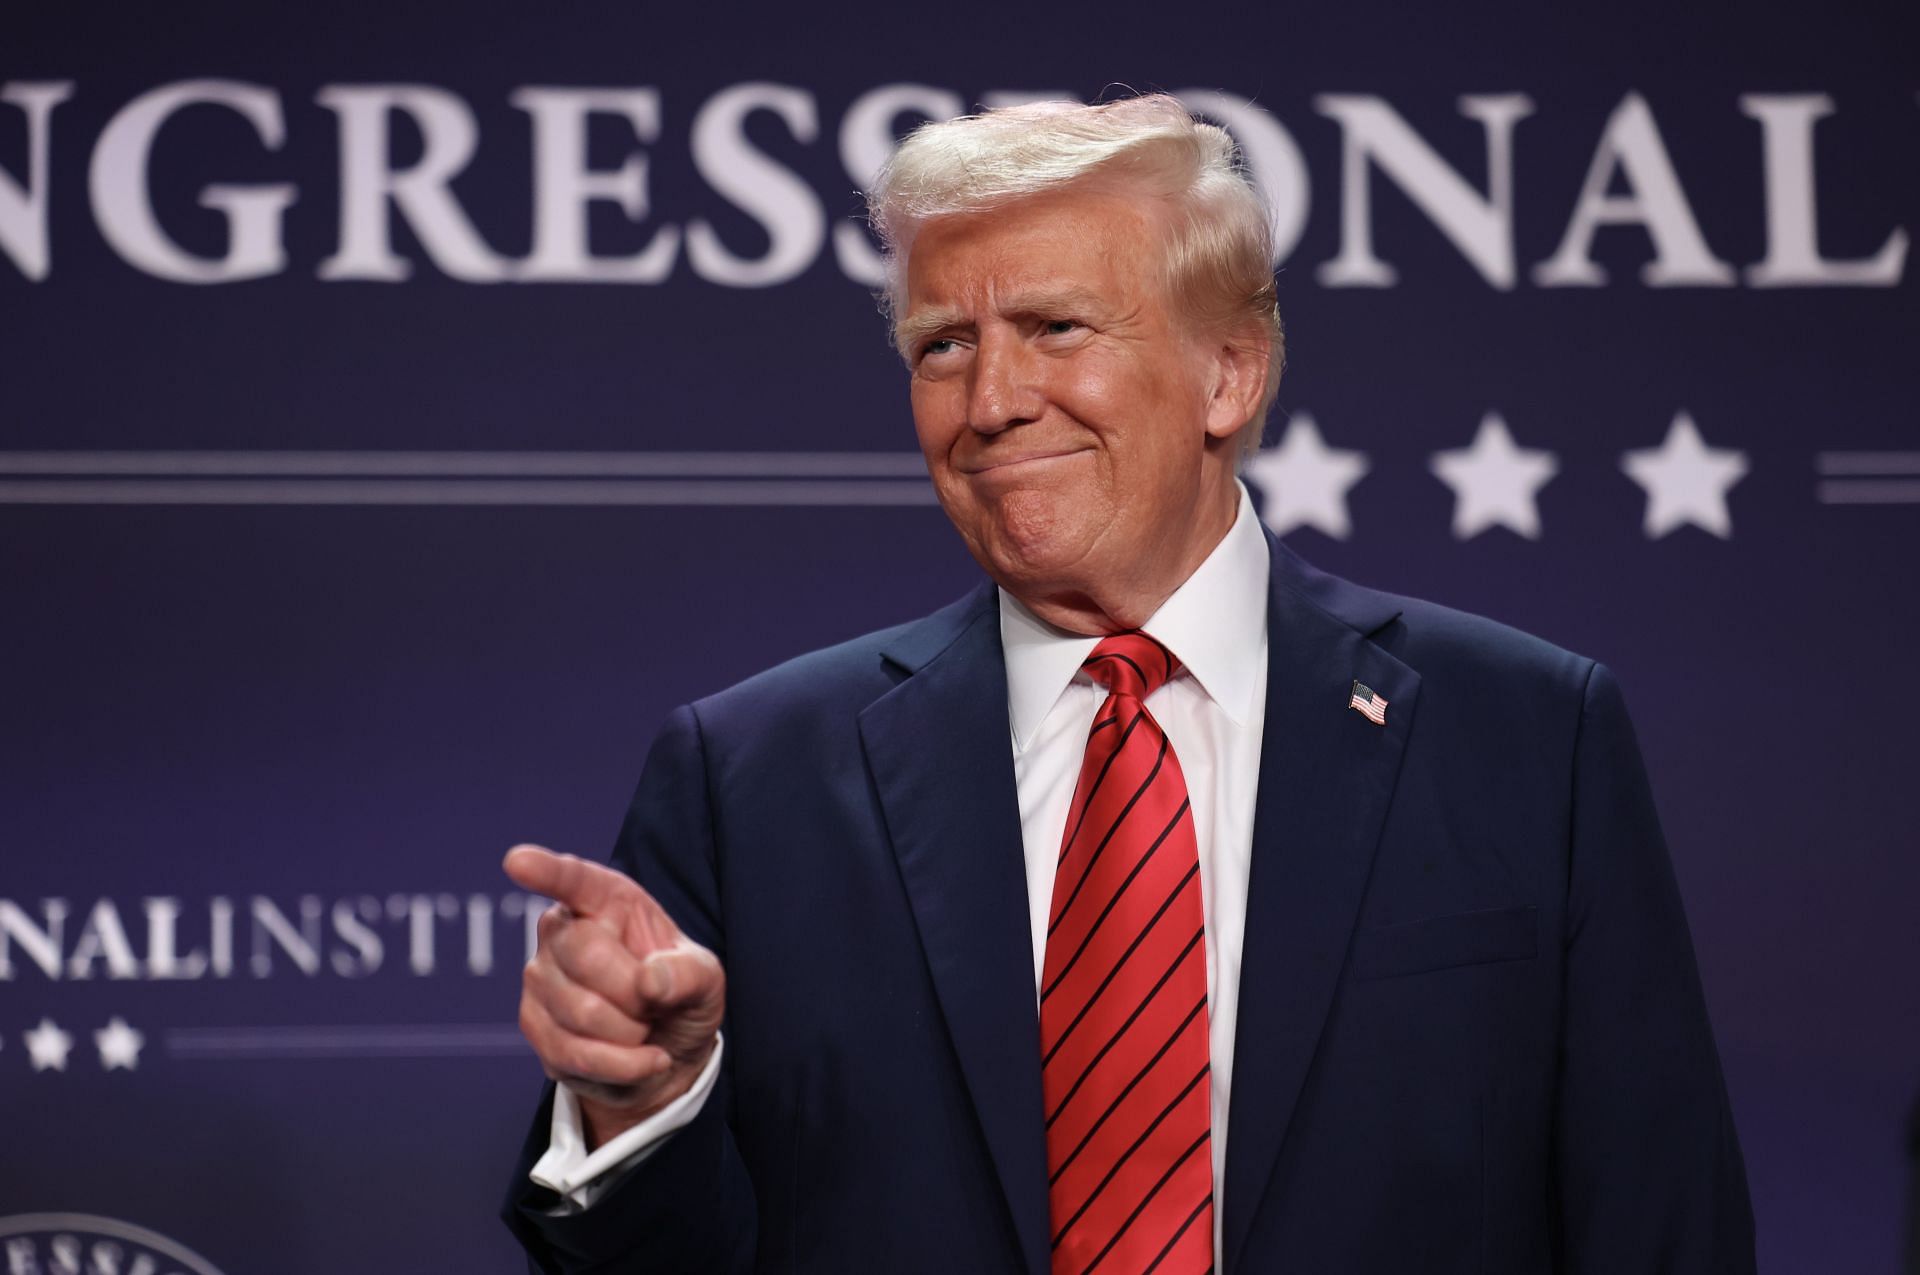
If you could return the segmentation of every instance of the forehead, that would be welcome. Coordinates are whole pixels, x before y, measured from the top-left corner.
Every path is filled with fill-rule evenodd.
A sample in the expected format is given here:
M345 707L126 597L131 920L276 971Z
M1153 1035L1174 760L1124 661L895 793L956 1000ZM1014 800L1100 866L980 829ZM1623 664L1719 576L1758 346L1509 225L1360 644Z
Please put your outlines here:
M1034 197L986 212L953 214L932 219L922 227L908 250L905 281L908 314L919 308L993 304L1019 293L1091 293L1120 301L1133 299L1157 272L1160 239L1154 207L1140 198L1104 192L1072 191Z

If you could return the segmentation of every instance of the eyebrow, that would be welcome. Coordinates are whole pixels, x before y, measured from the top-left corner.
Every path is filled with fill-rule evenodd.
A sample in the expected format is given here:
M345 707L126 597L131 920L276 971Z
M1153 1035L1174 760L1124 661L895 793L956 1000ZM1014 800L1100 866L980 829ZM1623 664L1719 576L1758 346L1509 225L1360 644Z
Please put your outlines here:
M1077 314L1101 308L1101 300L1095 292L1077 285L1012 292L997 308L999 312L1015 316ZM916 311L900 320L894 328L896 347L906 353L926 337L947 328L968 326L969 318L957 308L943 306Z
M910 353L919 342L933 333L947 328L965 325L966 318L959 310L949 307L936 307L909 314L896 323L894 331L895 345L903 354Z

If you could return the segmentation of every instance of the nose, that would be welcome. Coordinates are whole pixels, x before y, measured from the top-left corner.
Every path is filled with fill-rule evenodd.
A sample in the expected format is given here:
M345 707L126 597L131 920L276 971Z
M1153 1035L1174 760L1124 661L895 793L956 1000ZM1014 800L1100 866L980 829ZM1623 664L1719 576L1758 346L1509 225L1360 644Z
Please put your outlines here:
M1045 403L1040 388L1040 371L1035 354L1016 334L990 331L981 336L969 368L967 426L978 433L993 434L1038 419Z

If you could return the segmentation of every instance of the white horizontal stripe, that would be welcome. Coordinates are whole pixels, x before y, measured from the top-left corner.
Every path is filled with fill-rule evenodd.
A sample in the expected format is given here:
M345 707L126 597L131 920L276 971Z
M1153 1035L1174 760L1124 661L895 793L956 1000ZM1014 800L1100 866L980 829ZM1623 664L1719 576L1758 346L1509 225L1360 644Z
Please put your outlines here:
M1879 483L1861 479L1856 482L1822 482L1814 492L1814 497L1824 505L1920 505L1920 477L1905 483L1897 478L1888 478Z
M1832 476L1861 476L1920 475L1920 452L1874 451L1845 452L1837 451L1823 451L1816 455L1816 469L1820 474Z
M169 1032L165 1042L168 1053L176 1057L282 1057L511 1056L526 1053L529 1048L516 1028L488 1025L355 1027L345 1026L187 1029Z
M1816 493L1818 501L1825 504L1920 504L1920 479L1906 481L1896 480L1823 481L1818 484Z
M777 480L755 481L682 480L348 479L100 479L0 480L0 505L431 505L580 506L925 506L937 503L928 481Z
M174 1054L172 1060L175 1065L200 1061L243 1061L251 1063L276 1060L362 1060L507 1058L522 1055L532 1059L532 1052L524 1046L517 1050L490 1048L477 1049L423 1048L366 1048L332 1049L271 1048L231 1052L200 1051Z
M866 452L345 451L69 451L0 451L0 473L22 475L121 476L197 476L236 475L318 477L534 477L917 478L926 473L919 453L906 451Z

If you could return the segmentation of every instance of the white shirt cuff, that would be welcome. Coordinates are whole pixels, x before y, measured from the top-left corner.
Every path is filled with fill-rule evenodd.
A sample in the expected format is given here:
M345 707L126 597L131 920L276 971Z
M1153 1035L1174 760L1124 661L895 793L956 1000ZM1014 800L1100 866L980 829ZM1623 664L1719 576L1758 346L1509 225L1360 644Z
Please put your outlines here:
M586 1209L628 1171L638 1166L674 1133L692 1121L700 1113L717 1080L725 1040L717 1037L714 1049L693 1086L662 1109L588 1153L577 1096L564 1084L557 1085L552 1110L549 1147L528 1173L533 1182L560 1195L572 1210Z

